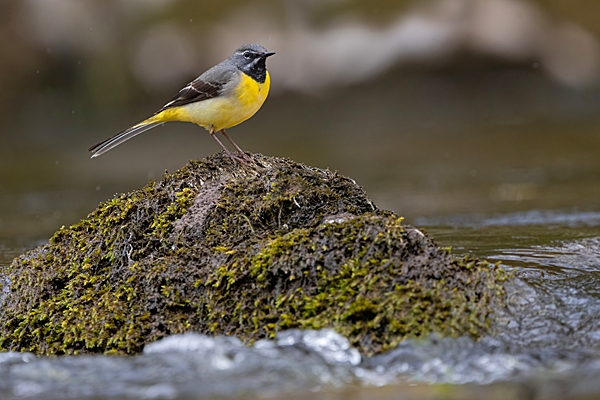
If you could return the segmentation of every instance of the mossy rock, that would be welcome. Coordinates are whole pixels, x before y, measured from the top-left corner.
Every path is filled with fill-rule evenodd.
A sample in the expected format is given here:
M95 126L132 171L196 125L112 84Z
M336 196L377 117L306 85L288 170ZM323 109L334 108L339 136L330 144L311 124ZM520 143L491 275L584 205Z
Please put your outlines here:
M10 266L1 268L0 348L46 354L69 354L97 352L134 354L141 351L145 345L167 335L189 331L236 336L247 342L274 336L277 331L292 328L314 329L331 327L346 337L364 354L377 354L398 344L402 339L437 332L447 335L469 335L477 337L489 331L495 304L503 299L504 272L496 266L476 260L457 258L440 248L416 228L401 225L401 217L378 209L354 181L335 172L313 168L285 159L253 155L254 165L237 165L221 154L192 162L180 170L131 193L119 195L101 205L78 224L58 230L48 243L16 258Z

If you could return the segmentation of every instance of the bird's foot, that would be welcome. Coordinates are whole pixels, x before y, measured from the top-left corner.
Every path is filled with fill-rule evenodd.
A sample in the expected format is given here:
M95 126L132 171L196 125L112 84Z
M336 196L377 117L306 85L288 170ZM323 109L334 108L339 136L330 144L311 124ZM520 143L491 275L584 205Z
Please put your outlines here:
M251 155L243 151L238 151L237 154L243 159L248 162L253 163L254 161Z
M229 158L234 162L234 164L240 163L244 165L249 165L252 161L252 159L245 154L241 156L238 156L239 152L235 154L228 151L226 153Z

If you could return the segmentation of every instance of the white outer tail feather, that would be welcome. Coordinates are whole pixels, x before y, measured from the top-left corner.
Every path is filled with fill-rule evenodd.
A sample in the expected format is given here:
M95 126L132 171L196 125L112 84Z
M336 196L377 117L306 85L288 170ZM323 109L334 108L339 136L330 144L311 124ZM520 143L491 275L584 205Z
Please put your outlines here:
M94 158L99 156L130 139L146 131L164 123L165 122L151 122L144 124L140 124L130 128L114 136L99 144L93 151L91 158Z

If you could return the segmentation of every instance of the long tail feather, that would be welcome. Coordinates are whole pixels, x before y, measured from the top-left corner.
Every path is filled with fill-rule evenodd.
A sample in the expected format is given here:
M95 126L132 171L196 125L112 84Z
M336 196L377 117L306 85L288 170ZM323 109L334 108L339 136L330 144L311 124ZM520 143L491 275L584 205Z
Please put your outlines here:
M164 122L152 122L151 119L129 128L91 147L88 151L93 151L91 158L97 157L130 139L138 135L163 123Z

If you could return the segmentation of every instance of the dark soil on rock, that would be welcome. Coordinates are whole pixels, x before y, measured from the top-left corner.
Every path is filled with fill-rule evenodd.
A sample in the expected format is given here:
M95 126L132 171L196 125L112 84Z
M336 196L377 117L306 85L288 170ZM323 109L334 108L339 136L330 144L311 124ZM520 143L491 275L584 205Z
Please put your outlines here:
M253 165L236 164L221 154L190 163L180 170L131 193L119 195L101 205L78 224L60 229L47 244L18 257L10 266L0 267L0 282L5 282L0 294L0 348L46 354L107 353L139 353L145 345L167 335L189 331L233 335L247 342L272 336L278 331L291 328L305 329L331 327L346 337L364 354L376 354L396 346L401 340L434 332L452 336L469 335L476 338L489 332L494 316L493 308L504 298L505 271L480 260L458 258L438 247L422 231L401 224L400 216L378 209L354 181L331 171L311 167L286 159L253 155Z

